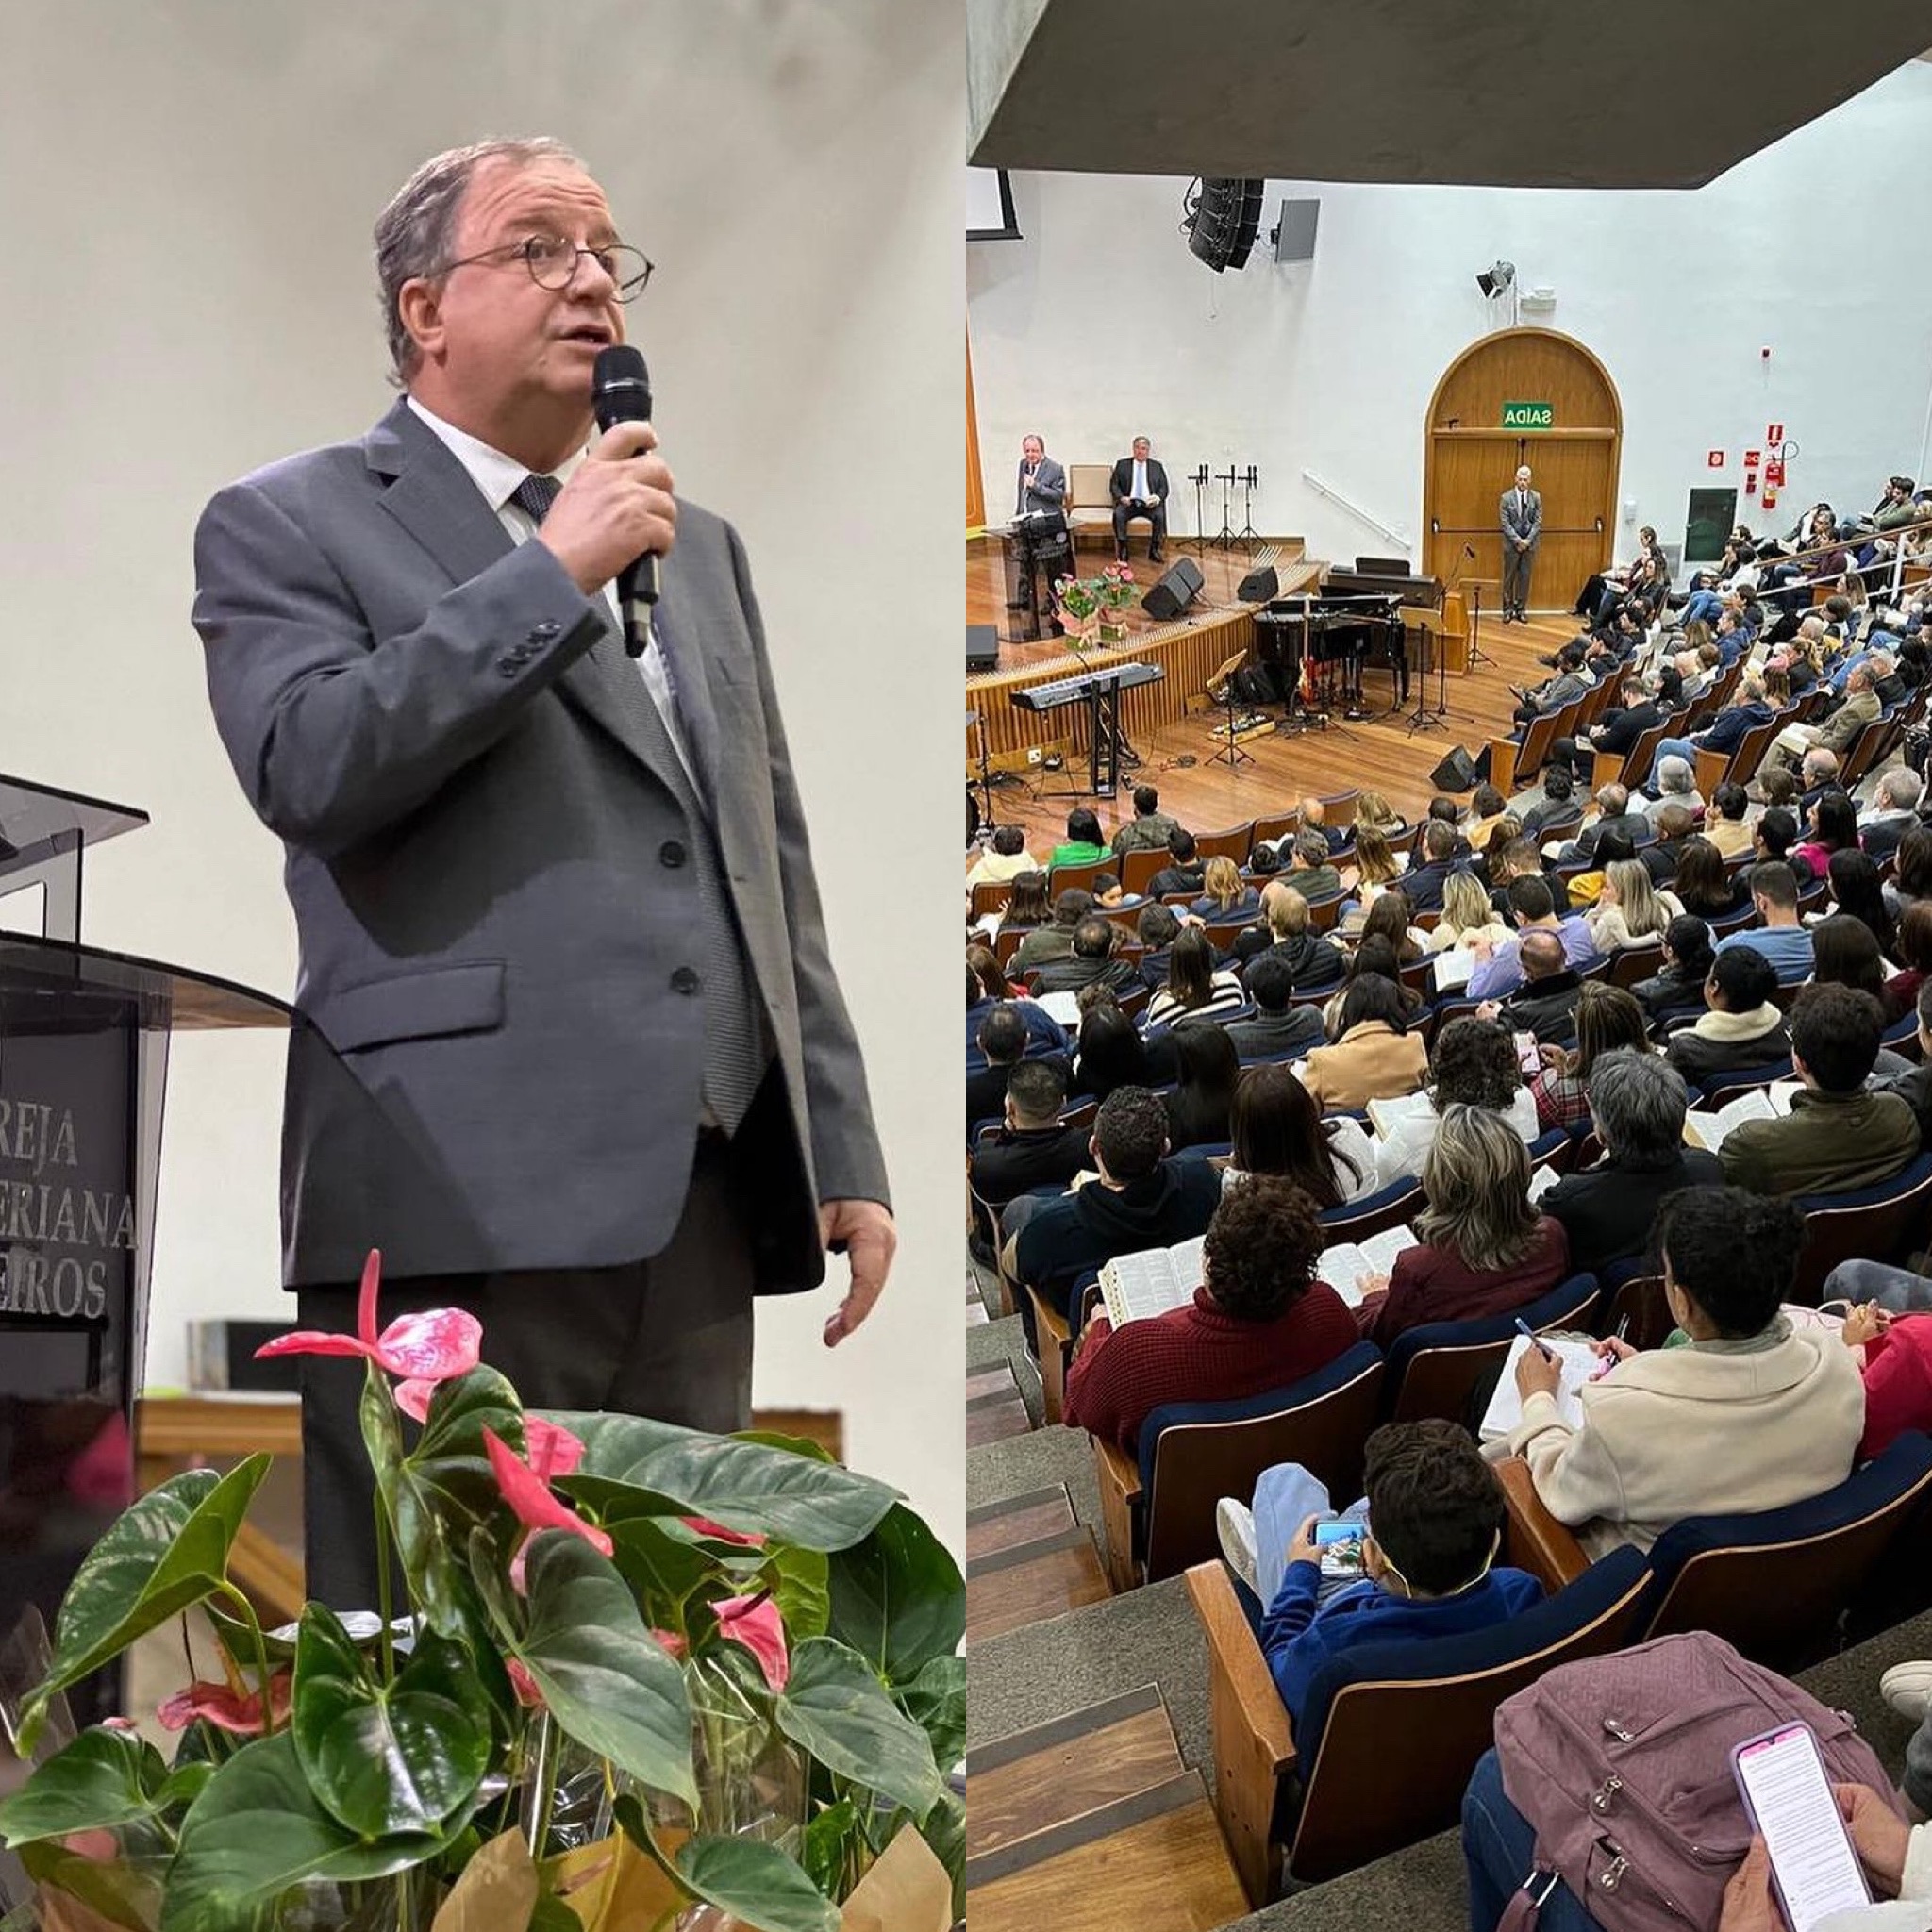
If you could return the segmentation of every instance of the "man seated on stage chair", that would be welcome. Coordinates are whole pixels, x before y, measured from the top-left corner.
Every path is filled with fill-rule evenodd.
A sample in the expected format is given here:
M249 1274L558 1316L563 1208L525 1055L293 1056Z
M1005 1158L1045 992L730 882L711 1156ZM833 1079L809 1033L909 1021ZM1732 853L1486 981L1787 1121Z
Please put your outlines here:
M1127 525L1133 521L1145 520L1151 528L1149 562L1157 564L1162 561L1166 528L1165 502L1170 489L1164 466L1151 458L1149 439L1142 435L1134 439L1131 457L1116 460L1109 480L1116 560L1128 561Z

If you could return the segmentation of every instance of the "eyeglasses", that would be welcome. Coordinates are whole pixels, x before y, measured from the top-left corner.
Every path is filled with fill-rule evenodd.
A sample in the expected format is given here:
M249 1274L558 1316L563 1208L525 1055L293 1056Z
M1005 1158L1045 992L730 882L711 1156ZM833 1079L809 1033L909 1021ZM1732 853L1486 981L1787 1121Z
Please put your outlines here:
M506 243L444 265L434 274L443 275L460 267L485 261L521 258L537 285L554 292L568 288L576 275L579 258L589 254L615 283L614 299L624 305L636 299L647 286L656 265L635 247L615 242L595 247L579 246L559 236L539 234L519 242Z

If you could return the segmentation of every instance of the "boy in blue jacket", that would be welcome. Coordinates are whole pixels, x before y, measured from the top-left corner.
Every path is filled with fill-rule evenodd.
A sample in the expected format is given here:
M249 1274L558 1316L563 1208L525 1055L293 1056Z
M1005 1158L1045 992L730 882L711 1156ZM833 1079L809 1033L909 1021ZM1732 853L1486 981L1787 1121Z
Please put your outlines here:
M1383 1425L1371 1436L1365 1447L1366 1532L1361 1543L1363 1579L1325 1591L1314 1536L1315 1515L1302 1520L1262 1624L1262 1647L1291 1720L1299 1725L1309 1683L1326 1659L1354 1645L1464 1634L1505 1622L1542 1599L1540 1580L1519 1570L1493 1567L1507 1513L1502 1489L1468 1433L1445 1420ZM1238 1559L1254 1552L1251 1529L1243 1536L1224 1506L1224 1546L1239 1574L1256 1588L1257 1572ZM1256 1514L1268 1523L1273 1469L1257 1485ZM1306 1495L1307 1473L1285 1465L1279 1473Z

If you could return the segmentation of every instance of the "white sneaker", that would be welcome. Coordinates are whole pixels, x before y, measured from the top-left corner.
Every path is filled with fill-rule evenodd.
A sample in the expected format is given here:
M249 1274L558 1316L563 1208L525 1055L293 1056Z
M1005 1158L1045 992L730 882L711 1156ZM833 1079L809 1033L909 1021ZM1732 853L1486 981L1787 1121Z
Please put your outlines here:
M1258 1596L1256 1526L1251 1510L1247 1505L1235 1498L1224 1496L1216 1505L1217 1536L1224 1557L1238 1577Z
M1932 1660L1916 1660L1899 1664L1885 1672L1880 1682L1880 1693L1892 1709L1912 1723L1924 1723L1932 1698Z

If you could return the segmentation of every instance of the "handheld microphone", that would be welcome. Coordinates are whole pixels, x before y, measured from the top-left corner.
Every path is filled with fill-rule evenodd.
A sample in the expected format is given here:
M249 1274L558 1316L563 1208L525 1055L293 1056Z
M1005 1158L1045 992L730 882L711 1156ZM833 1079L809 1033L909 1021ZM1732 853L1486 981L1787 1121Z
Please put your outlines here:
M649 421L652 413L652 399L644 358L635 347L614 343L599 351L594 363L592 395L595 418L601 433L620 423ZM658 597L658 558L647 551L617 575L617 593L625 628L626 650L633 658L641 657L649 635L647 621L641 622L636 606L654 604Z

